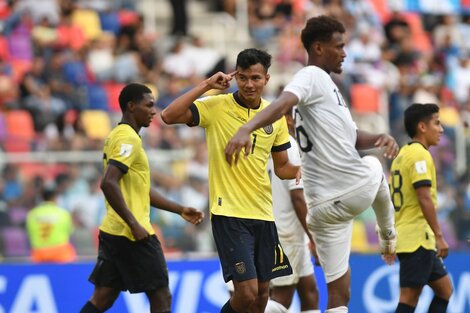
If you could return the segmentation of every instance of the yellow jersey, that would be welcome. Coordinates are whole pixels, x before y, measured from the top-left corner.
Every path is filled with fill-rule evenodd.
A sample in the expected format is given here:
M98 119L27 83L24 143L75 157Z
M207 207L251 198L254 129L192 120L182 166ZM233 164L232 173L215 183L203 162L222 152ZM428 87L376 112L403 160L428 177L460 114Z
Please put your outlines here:
M437 199L436 176L434 163L431 155L427 149L420 142L412 142L402 148L392 163L389 183L392 199L395 209L395 218L397 234L397 253L407 253L416 251L420 246L429 250L435 250L435 239L433 231L425 219L418 201L417 195L415 189L424 186L430 186L432 200L435 206L437 205Z
M73 225L71 215L70 213L53 202L44 202L30 211L27 216L26 222L26 226L32 249L39 249L61 246L67 244L73 231Z
M120 124L112 130L105 141L103 152L103 163L105 170L109 163L118 167L125 173L119 181L120 188L127 206L137 220L150 234L155 234L150 222L150 173L148 159L146 154L142 146L141 136L128 124ZM125 222L116 212L106 200L107 213L99 228L103 231L112 235L120 236L124 236L132 240L135 240L128 225Z
M209 159L209 203L212 214L241 218L273 221L271 186L266 168L270 153L283 151L290 147L287 124L284 117L275 122L271 125L258 129L252 133L252 147L248 158L240 157L237 164L228 165L225 159L224 149L228 142L241 126L245 124L270 104L266 100L262 99L259 107L255 109L250 109L243 106L239 96L235 93L205 97L195 101L191 108L193 115L193 124L205 128Z

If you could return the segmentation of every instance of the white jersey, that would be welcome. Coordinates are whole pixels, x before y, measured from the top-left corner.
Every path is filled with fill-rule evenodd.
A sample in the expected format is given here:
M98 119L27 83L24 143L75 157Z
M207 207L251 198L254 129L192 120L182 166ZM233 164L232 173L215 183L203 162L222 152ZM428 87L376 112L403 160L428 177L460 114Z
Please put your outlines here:
M272 159L270 157L267 167L272 187L273 212L278 233L281 244L294 244L303 246L307 243L308 238L296 214L291 200L290 191L297 189L303 189L302 179L298 185L295 179L287 180L282 180L275 175ZM297 165L301 165L300 155L297 143L293 137L289 136L291 147L287 150L289 159L292 164Z
M285 87L284 91L293 93L299 100L296 111L296 134L301 152L302 168L302 176L304 183L306 200L309 207L323 202L358 188L367 182L369 168L362 160L355 146L357 138L357 127L352 118L348 108L336 85L328 73L316 66L307 66L297 72L292 81Z

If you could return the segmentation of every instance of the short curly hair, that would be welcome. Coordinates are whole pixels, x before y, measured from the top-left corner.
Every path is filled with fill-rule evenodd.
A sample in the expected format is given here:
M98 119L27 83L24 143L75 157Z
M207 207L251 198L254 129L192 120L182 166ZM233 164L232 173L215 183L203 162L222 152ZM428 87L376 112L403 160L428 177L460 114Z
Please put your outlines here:
M305 28L301 31L301 40L305 49L309 52L312 44L317 41L324 42L331 41L333 33L337 32L341 33L345 33L345 28L343 24L335 18L324 15L315 17L311 18L307 21Z

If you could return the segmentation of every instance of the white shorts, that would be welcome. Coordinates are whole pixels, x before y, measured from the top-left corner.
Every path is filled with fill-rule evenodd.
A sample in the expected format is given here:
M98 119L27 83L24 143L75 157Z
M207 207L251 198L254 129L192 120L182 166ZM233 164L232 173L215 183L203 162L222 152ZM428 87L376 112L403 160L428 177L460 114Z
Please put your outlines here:
M349 267L349 260L351 244L353 219L358 215L371 206L376 196L384 175L380 162L374 157L367 156L362 159L370 166L370 175L368 180L358 188L350 192L320 204L308 208L307 222L308 227L314 238L316 245L318 257L324 273L326 282L329 283L336 280L345 274Z
M307 245L303 245L283 243L281 239L281 243L285 254L287 255L291 265L293 272L291 275L278 277L271 280L270 287L288 286L297 284L300 278L312 275L314 272L314 268L311 260L310 251Z

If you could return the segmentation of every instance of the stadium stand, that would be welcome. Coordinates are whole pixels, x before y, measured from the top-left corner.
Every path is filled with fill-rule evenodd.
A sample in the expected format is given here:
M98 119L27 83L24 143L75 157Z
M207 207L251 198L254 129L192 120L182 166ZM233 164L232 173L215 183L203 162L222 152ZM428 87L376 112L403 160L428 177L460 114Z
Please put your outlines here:
M452 189L455 193L455 201L449 201L440 217L447 238L457 250L467 246L461 243L470 235L469 213L470 209L470 127L468 123L470 74L470 46L466 39L470 33L468 0L452 1L459 5L450 11L427 11L415 1L398 1L402 6L391 6L384 0L305 1L301 0L283 1L288 4L273 24L271 41L259 43L253 37L259 30L259 20L252 16L258 2L243 0L224 2L229 10L225 12L221 1L201 0L188 0L188 36L171 36L171 7L167 0L117 1L47 1L35 11L29 13L27 6L39 7L35 1L24 0L12 1L0 0L0 102L0 145L2 152L0 166L15 165L20 171L15 183L22 187L20 198L11 199L5 190L6 176L0 177L0 204L6 214L0 225L2 233L8 228L9 244L16 239L18 251L4 243L1 255L25 255L28 248L21 239L14 208L21 207L28 210L41 200L32 191L44 184L64 179L62 175L78 172L67 179L61 195L65 207L73 213L77 210L77 198L96 199L100 193L89 184L92 178L99 180L101 173L100 151L105 137L116 121L116 115L120 110L117 98L121 88L131 80L148 84L161 100L159 110L183 91L205 78L200 75L170 75L163 67L177 41L184 47L194 48L194 37L198 37L224 61L227 73L232 69L237 54L242 48L263 45L274 57L266 98L272 99L304 61L306 57L295 52L302 49L297 37L306 18L323 13L334 15L346 23L350 40L345 48L354 58L346 58L343 75L335 77L360 126L391 132L402 145L407 141L402 124L403 110L414 100L440 102L447 135L440 146L432 150L441 179L442 190ZM151 163L158 173L151 183L173 199L186 201L188 192L207 199L207 178L200 178L196 187L189 169L196 163L203 169L208 160L195 151L203 144L203 132L197 128L167 127L157 117L150 127L141 133L145 148L157 155L157 160ZM161 214L150 217L162 234L167 252L214 251L209 227L201 227L194 233ZM355 244L358 250L371 251L377 248L377 239L372 225L362 220L357 222ZM78 221L75 242L79 255L94 253L96 225L84 227ZM357 49L371 58L360 58L361 54L353 54L349 45L354 40ZM445 24L446 13L455 17L454 24ZM271 1L271 9L278 10L278 1ZM363 42L361 36L367 32L369 43ZM435 38L451 38L442 44ZM181 158L172 157L174 152L180 152ZM200 208L207 211L207 204Z

